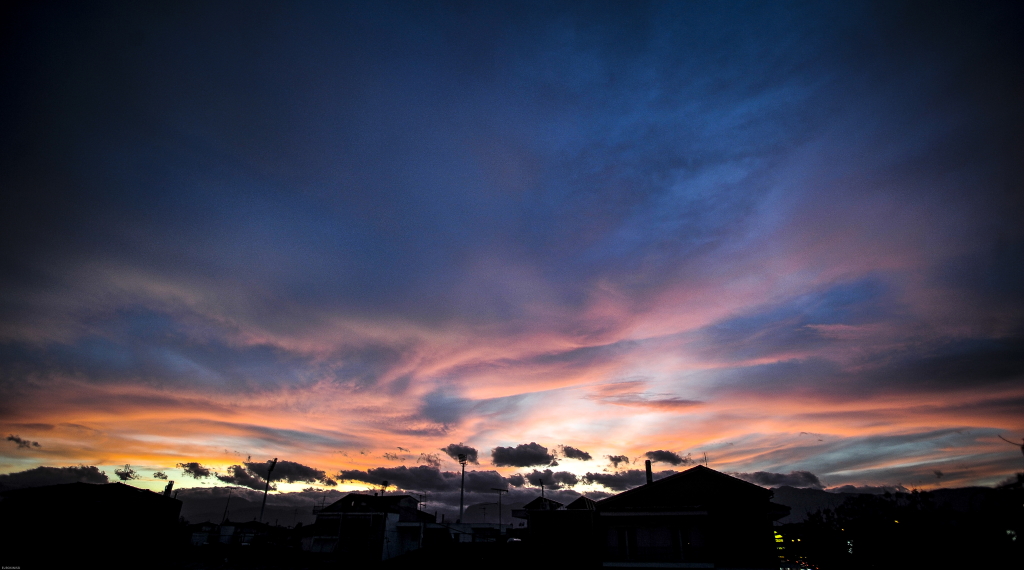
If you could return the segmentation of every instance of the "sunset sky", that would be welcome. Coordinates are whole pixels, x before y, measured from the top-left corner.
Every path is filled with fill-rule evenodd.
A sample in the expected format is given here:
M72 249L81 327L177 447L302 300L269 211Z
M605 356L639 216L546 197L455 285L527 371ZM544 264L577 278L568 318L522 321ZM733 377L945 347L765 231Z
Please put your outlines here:
M597 476L642 469L647 452L671 452L654 469L681 469L697 460L719 470L791 483L810 473L821 487L898 485L920 488L997 484L1024 468L1021 451L1002 441L1024 438L1024 21L1018 3L630 2L372 2L348 4L170 3L163 9L136 2L5 7L0 172L0 475L41 467L95 466L106 472L130 463L145 488L162 488L161 471L182 486L224 486L260 474L252 465L276 457L323 474L280 483L279 492L339 483L338 489L366 489L355 473L403 466L420 474L454 472L459 466L443 449L457 443L480 452L468 470L512 475L547 469L579 476L575 490L610 491ZM187 478L178 465L194 462L224 477Z

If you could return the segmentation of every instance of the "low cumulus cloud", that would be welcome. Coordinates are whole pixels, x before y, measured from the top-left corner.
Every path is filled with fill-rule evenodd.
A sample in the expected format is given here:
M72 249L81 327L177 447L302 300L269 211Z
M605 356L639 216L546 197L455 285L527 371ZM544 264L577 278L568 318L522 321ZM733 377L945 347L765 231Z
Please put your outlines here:
M458 461L459 454L464 454L466 457L468 462L474 464L478 464L478 450L470 446L465 445L460 442L457 444L453 443L440 450L446 454L454 460Z
M606 456L614 467L614 468L618 468L620 464L630 464L630 459L625 455L610 455Z
M499 488L506 489L510 484L507 478L503 477L496 471L479 471L467 472L466 477L466 490L471 491L485 493L490 493L495 488Z
M6 441L10 441L16 444L18 449L26 449L39 448L43 447L36 441L31 441L23 439L16 435L11 434L6 437Z
M591 454L587 452L571 446L561 446L562 453L566 458L582 460L583 461L588 461L592 459Z
M242 465L233 465L228 468L228 472L225 474L216 473L216 478L221 481L229 484L241 486L256 490L264 490L266 487L266 480L253 473ZM276 485L270 485L269 490L276 490Z
M458 491L461 484L461 472L442 471L435 466L422 465L413 467L400 466L394 467L381 467L365 470L342 470L337 475L338 480L363 482L373 486L381 485L385 481L399 489L412 491L431 492ZM491 493L494 488L520 487L523 485L522 476L506 478L497 472L498 471L467 471L465 475L465 488L467 492Z
M595 484L603 486L612 491L618 492L627 490L642 485L646 483L646 470L634 469L613 473L588 473L581 478L584 484ZM656 479L660 479L678 472L670 469L654 473Z
M337 480L363 482L374 486L379 485L386 480L397 488L409 490L424 491L437 491L449 488L449 483L438 468L427 465L421 465L410 468L403 465L396 467L383 467L366 470L343 470L336 474Z
M58 467L41 466L29 470L8 474L0 475L0 489L6 489L54 485L79 482L97 484L105 484L109 482L107 475L94 466L80 466Z
M849 484L825 489L826 491L834 493L872 494L880 495L886 493L909 493L910 490L902 485L888 486L875 486L869 485L857 486Z
M187 462L185 463L178 463L176 466L182 470L184 475L193 477L194 479L206 478L210 477L212 473L210 469L203 466L197 462Z
M685 457L673 452L664 450L647 451L644 456L653 462L658 462L667 463L675 466L691 464L693 461L688 453Z
M441 465L441 461L439 456L436 454L419 453L421 454L417 460L418 463L423 463L432 467L439 468Z
M336 481L330 477L322 470L287 460L281 460L276 463L272 473L272 480L293 483L301 482L308 483L319 483L329 486L336 486ZM245 468L252 474L266 480L268 476L270 464L269 462L244 462Z
M555 457L550 453L547 448L534 442L527 444L521 444L514 447L497 447L492 450L492 463L497 466L528 467L540 465L549 465L555 461Z
M753 473L733 473L732 475L736 477L755 484L767 487L775 487L788 486L802 488L823 489L824 487L819 480L817 476L808 471L794 471L787 474L758 471Z
M542 480L545 488L550 489L560 489L566 487L573 487L580 482L579 477L573 473L564 471L554 472L549 469L542 471L535 470L532 472L524 475L530 484L539 486Z

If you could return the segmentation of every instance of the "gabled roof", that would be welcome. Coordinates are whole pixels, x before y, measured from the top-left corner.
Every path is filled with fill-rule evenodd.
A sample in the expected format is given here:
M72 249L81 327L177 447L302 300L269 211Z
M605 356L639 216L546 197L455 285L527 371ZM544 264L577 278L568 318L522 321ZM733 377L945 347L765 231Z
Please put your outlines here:
M566 510L596 510L596 502L584 496L581 496L566 506Z
M389 512L398 513L402 509L417 509L418 501L414 497L407 495L392 495L380 496L351 493L321 510L320 513L339 512Z
M537 497L532 501L523 506L523 510L558 510L563 507L562 503L543 497Z
M703 466L698 465L690 469L635 488L602 500L597 503L598 510L610 511L640 509L649 510L655 509L664 510L705 507L711 504L736 503L757 503L766 507L772 495L772 491Z

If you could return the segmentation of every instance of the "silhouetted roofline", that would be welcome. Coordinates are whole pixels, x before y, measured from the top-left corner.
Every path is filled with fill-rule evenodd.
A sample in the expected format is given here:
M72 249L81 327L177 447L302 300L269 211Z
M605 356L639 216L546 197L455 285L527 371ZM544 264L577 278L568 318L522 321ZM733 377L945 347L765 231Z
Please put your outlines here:
M100 483L73 482L60 484L9 489L0 491L0 495L9 498L31 497L35 495L50 497L61 497L72 495L101 498L116 496L129 497L143 497L147 500L179 500L172 497L166 497L162 493L125 484L120 482Z
M596 506L596 502L593 500L585 496L581 496L567 505L566 510L595 510Z
M524 504L523 510L557 510L564 506L563 503L544 497L537 497L525 505Z
M349 493L340 499L332 503L320 511L322 513L352 511L363 511L374 510L383 511L387 510L398 509L403 499L407 499L418 503L417 499L409 495L389 495L381 496L358 493ZM354 503L358 501L362 504L346 504L350 500Z
M697 476L713 477L731 485L741 488L745 487L747 491L765 494L765 498L770 498L772 494L771 490L749 482L706 467L698 465L689 469L649 483L622 492L597 502L599 509L648 492L657 491L659 487L663 487L681 482L687 479Z

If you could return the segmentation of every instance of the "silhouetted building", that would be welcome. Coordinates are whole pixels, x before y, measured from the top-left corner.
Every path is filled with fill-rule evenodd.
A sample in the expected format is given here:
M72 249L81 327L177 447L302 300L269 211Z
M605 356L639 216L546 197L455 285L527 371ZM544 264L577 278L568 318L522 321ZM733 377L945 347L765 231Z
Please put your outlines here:
M172 551L176 545L181 501L161 494L119 483L103 484L72 483L59 485L10 490L0 493L0 534L3 544L3 561L6 566L37 567L51 567L71 557L79 565L114 560L136 555L152 559ZM155 563L158 567L166 558Z
M320 510L315 523L303 538L303 549L313 552L334 553L343 559L364 563L386 560L423 547L425 542L447 533L434 529L434 516L418 510L418 500L407 495L376 496L353 493Z
M512 509L512 515L513 517L529 521L531 518L531 513L535 513L539 511L554 511L561 510L565 507L562 503L543 497L538 497L525 505L520 509ZM532 517L532 520L536 520L536 517Z
M698 466L596 502L584 498L578 499L565 509L527 509L525 514L529 517L529 540L548 556L570 561L578 566L637 567L743 568L748 569L778 567L772 523L788 513L788 507L771 503L772 491L702 466Z

